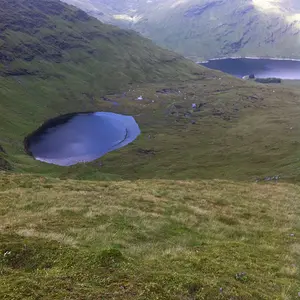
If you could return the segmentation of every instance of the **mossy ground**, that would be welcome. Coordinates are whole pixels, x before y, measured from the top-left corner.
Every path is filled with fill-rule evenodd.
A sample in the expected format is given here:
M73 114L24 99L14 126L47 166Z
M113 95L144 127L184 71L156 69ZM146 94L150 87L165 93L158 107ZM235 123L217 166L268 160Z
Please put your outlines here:
M8 175L3 173L0 178L1 192L1 249L1 272L0 295L4 299L296 299L299 288L299 197L300 187L285 183L263 184L215 180L207 181L183 181L147 180L112 182L60 180L28 175Z

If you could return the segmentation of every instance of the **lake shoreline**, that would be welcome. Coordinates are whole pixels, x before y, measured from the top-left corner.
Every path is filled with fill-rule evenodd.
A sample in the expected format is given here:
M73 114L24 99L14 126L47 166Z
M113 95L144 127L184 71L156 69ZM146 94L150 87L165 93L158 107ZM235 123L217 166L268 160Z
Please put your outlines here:
M249 56L245 57L241 57L235 56L236 57L222 58L215 58L205 62L199 62L198 64L208 68L218 70L236 77L241 78L248 76L252 74L259 78L279 78L283 80L300 80L300 59L279 58L277 57L269 58L253 57Z
M240 59L244 59L261 60L266 60L283 61L296 61L300 62L300 58L298 59L292 58L288 58L270 57L264 57L246 56L234 56L232 57L228 57L214 58L207 60L201 61L197 61L196 64L203 64L211 62L209 61L225 60L234 59L232 60Z

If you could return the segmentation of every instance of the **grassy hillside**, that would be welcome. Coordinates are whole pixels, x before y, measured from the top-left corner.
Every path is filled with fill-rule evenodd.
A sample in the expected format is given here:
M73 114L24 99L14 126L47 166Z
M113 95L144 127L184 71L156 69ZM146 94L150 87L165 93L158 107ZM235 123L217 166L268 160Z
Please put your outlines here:
M0 77L0 169L6 169L0 176L0 299L11 300L54 299L148 299L197 300L226 299L230 300L271 299L294 300L299 292L299 181L300 91L295 83L270 86L240 80L196 65L173 53L161 49L136 34L103 24L81 12L56 1L26 0L3 2L0 9L1 42L0 51L1 70ZM135 142L94 162L67 168L57 167L35 161L24 153L22 143L24 137L46 119L64 113L83 110L105 110L134 115L143 132ZM136 100L142 94L143 101Z
M0 66L1 86L0 95L1 99L0 108L2 116L0 123L1 133L0 144L10 153L15 152L20 153L22 140L27 133L35 128L47 118L66 112L81 110L100 109L105 102L99 98L112 91L119 91L130 83L147 82L154 82L161 79L184 80L196 78L204 71L178 55L154 46L152 42L142 38L133 32L125 31L112 26L105 25L74 7L68 7L60 1L45 1L25 0L23 1L5 1L0 9L0 26L1 30L0 45Z
M6 152L0 155L16 170L57 176L86 179L109 178L121 179L152 178L177 179L215 178L249 180L279 175L287 180L296 180L299 175L299 128L298 124L299 102L299 91L281 87L270 87L242 81L198 66L173 53L161 49L134 33L103 24L81 12L56 1L26 1L17 7L11 0L2 9L1 21L4 29L1 53L7 53L2 57L1 96L1 144ZM79 110L106 110L133 115L139 123L143 133L134 144L106 156L99 162L67 168L56 167L34 161L24 153L22 143L25 136L40 125L46 118ZM136 100L142 94L144 101ZM38 52L29 49L43 48ZM197 109L192 109L193 102L197 105Z
M225 181L158 181L154 180L127 182L97 182L60 180L29 176L9 176L2 174L0 178L0 209L2 213L0 230L0 260L1 266L0 297L7 300L16 299L159 299L181 300L186 299L238 299L242 300L263 299L296 299L299 288L299 202L300 186L285 184L262 185L253 183L240 183Z
M122 1L90 0L66 0L67 2L78 6L102 20L136 30L161 45L184 55L194 60L200 60L219 57L232 56L294 57L299 59L299 51L300 21L299 16L300 8L298 0L283 0L279 1L267 0L234 0L230 1L224 0L197 0L177 1L173 0L159 1L149 1L145 0L137 1L130 0ZM102 14L96 14L99 10Z

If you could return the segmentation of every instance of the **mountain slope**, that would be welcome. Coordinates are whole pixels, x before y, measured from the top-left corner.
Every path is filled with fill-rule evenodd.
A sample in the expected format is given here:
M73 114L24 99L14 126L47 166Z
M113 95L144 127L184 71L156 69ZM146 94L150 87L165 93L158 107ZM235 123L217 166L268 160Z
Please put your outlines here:
M156 78L164 78L172 73L173 78L174 70L179 68L180 63L192 68L192 64L177 55L154 46L149 40L143 39L133 32L121 30L115 27L105 25L90 17L82 11L75 8L67 7L62 3L55 1L43 1L25 0L23 1L5 1L5 5L0 9L1 19L0 25L2 30L0 56L2 65L0 71L4 75L34 75L38 71L46 76L52 73L48 70L42 71L49 67L49 62L56 67L60 64L74 63L74 67L83 67L83 73L91 61L96 64L89 72L94 72L97 68L101 74L101 86L105 82L108 86L113 84L113 79L108 83L106 77L111 78L111 74L118 73L118 84L123 82L140 81L146 80L150 81ZM21 66L28 67L28 70L23 70ZM185 72L178 72L179 76Z
M214 178L251 180L279 174L292 181L299 176L298 147L297 139L298 135L298 92L281 87L267 87L239 80L221 73L203 68L174 53L158 48L151 42L134 33L103 24L75 8L56 1L25 0L21 1L8 1L1 7L2 45L0 104L2 116L0 120L1 136L0 144L8 154L1 156L16 170L48 174L65 178L179 178ZM47 119L65 113L90 110L104 110L133 115L142 129L142 134L132 145L103 157L100 169L99 162L67 168L54 167L34 161L24 154L22 142L25 136ZM135 100L142 95L143 101ZM273 125L273 119L279 120ZM192 109L194 103L198 108ZM248 135L247 141L242 137Z
M81 110L93 110L106 103L99 98L109 92L121 90L130 83L151 82L168 79L173 80L197 78L204 69L199 68L191 62L176 54L156 47L150 40L141 38L138 34L111 26L102 24L82 11L58 1L12 0L2 2L0 9L0 66L1 86L0 95L1 99L0 108L2 116L0 126L2 134L0 143L5 149L9 148L13 151L21 149L21 141L28 132L34 129L47 118L66 112Z
M106 16L106 21L116 24L135 29L145 36L149 37L159 44L193 59L198 60L234 55L249 56L280 57L286 57L299 58L300 34L300 21L299 17L300 9L299 2L295 0L270 0L266 1L250 0L245 1L239 0L228 1L224 0L197 0L177 1L173 0L161 1L132 1L128 0L117 4L111 0L110 11L96 17ZM93 8L89 9L90 14L100 9L105 5L109 5L107 1L99 0L87 1L93 4ZM84 9L86 8L86 1L66 0Z
M104 25L80 11L56 1L40 0L14 1L2 1L0 10L1 38L0 111L0 168L14 169L0 173L0 299L13 300L35 299L52 300L70 299L77 300L129 300L252 299L295 299L299 290L299 185L283 181L300 181L300 151L299 136L300 94L298 85L267 86L241 80L199 66L175 54L161 49L134 33ZM91 163L67 168L51 166L34 160L23 152L23 138L48 118L80 110L103 110L134 115L143 133L130 145Z

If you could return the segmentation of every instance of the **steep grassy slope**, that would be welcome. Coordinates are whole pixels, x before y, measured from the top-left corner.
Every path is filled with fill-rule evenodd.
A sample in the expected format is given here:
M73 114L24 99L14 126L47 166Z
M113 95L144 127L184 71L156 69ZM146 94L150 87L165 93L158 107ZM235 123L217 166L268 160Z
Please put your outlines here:
M175 54L157 47L147 39L143 39L133 32L121 30L116 27L105 25L90 17L82 11L57 1L46 1L25 0L21 1L6 1L1 9L1 28L3 32L1 36L1 72L2 76L25 75L39 75L44 79L52 76L68 78L69 73L76 73L77 77L83 78L88 82L97 77L97 84L102 86L102 91L106 91L110 88L116 88L133 81L152 81L158 78L174 78L175 69L179 77L185 75L188 67L192 68L192 64Z
M288 57L299 58L300 28L299 11L300 13L299 1L293 0L272 1L248 0L244 1L238 0L197 0L177 1L173 0L159 1L134 1L130 0L122 1L89 0L93 8L89 8L89 13L102 9L102 14L96 16L101 19L105 16L105 21L120 25L125 27L132 28L149 37L159 44L171 49L195 60L201 60L211 58L236 55L249 56L282 57ZM70 3L73 3L86 10L86 1L76 0L66 0ZM104 8L110 4L109 12Z
M105 25L76 8L68 7L60 1L45 1L25 0L23 1L3 1L0 10L0 66L1 86L0 95L1 99L0 106L2 116L0 121L1 135L0 143L10 152L21 149L21 141L26 134L47 118L61 113L80 110L99 109L100 96L111 91L120 90L129 83L140 82L153 82L163 79L188 79L197 78L197 74L192 74L203 70L176 54L161 49L155 46L148 40L142 38L133 32L121 30L115 27Z

